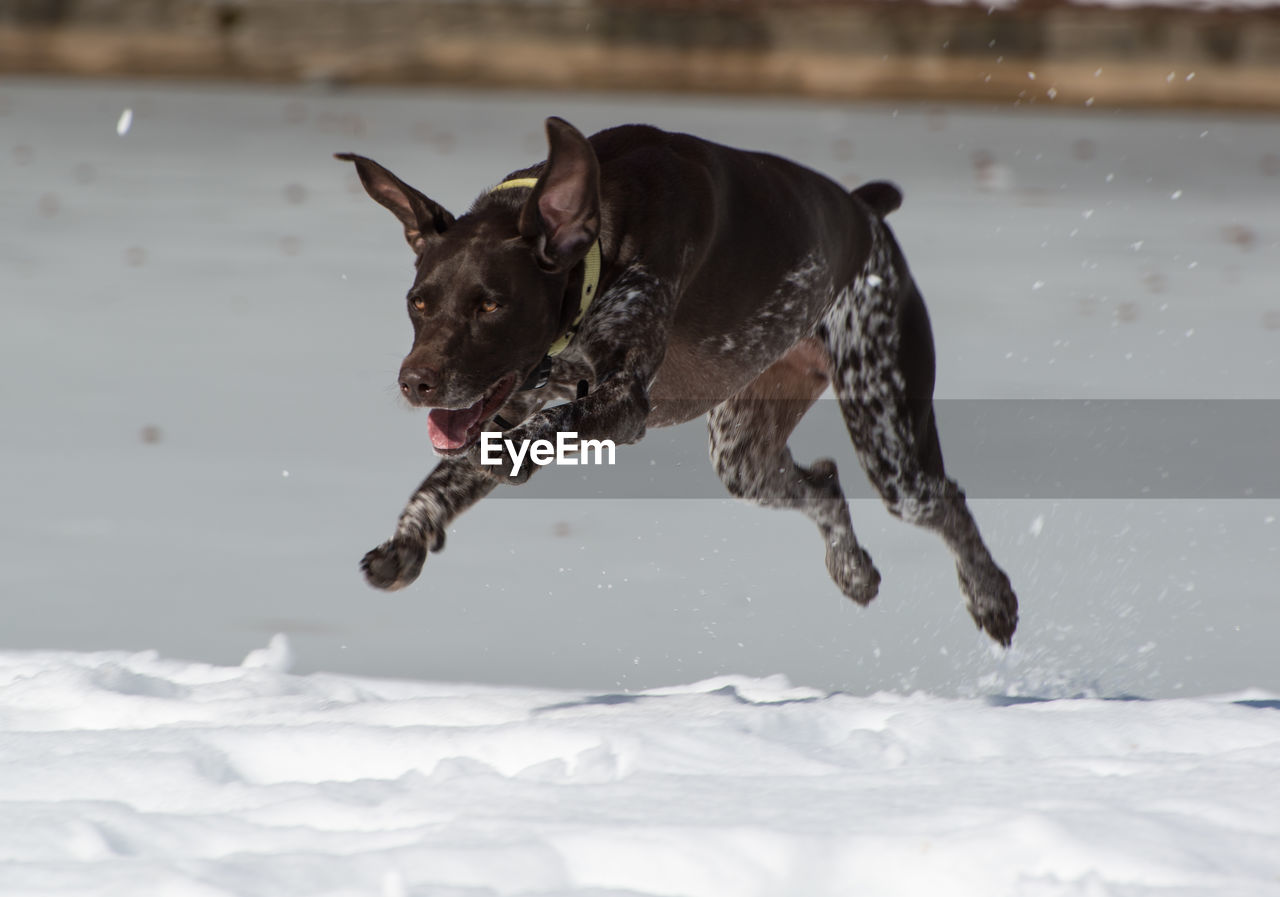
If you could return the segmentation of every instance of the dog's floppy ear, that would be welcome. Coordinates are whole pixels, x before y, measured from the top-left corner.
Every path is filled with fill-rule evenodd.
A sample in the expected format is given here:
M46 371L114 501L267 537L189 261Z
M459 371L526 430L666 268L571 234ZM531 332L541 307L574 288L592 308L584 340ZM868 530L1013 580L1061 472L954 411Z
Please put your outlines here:
M521 212L519 220L519 232L531 245L540 265L550 271L565 271L579 262L600 234L600 208L599 165L593 148L579 131L563 119L552 117L545 120L550 152L545 166Z
M403 224L407 241L416 254L421 255L429 239L444 232L456 220L449 212L372 160L355 154L334 154L337 159L354 163L363 186L370 197L393 213Z

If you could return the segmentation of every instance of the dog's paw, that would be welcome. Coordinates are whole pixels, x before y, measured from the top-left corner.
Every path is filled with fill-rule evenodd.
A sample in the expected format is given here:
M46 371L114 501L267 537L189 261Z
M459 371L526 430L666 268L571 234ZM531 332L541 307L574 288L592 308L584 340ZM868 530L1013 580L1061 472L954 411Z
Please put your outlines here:
M390 591L399 589L410 584L419 576L426 559L427 547L423 542L402 536L397 536L367 553L361 561L361 567L367 580L372 586Z
M966 597L967 607L977 626L1004 647L1009 647L1018 623L1018 601L1007 575L992 563L980 570L968 570L962 566L957 568L959 583Z
M881 577L867 552L860 547L845 540L840 540L828 544L826 555L826 563L830 576L845 596L862 606L869 604L877 595Z

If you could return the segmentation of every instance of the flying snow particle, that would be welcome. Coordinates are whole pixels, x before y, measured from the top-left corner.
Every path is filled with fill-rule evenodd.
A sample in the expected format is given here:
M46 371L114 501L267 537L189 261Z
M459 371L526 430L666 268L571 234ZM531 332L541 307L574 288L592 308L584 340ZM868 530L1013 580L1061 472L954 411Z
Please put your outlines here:
M287 479L290 475L289 471L286 469L287 470L282 470L282 477Z
M125 108L122 112L117 122L116 129L118 135L123 136L127 134L131 127L133 116L133 110L130 108Z
M1051 99L1055 99L1057 95L1057 90L1053 87L1049 87L1046 92L1047 96Z
M1031 287L1033 291L1041 289L1045 286L1045 282L1041 280L1038 280L1033 283Z
M1140 251L1144 244L1144 240L1140 240L1130 244L1130 248L1134 251Z
M1105 178L1105 183L1111 183L1114 181L1115 175L1114 173L1108 173Z
M1166 82L1170 83L1174 80L1175 76L1175 72L1170 71L1166 77Z
M1275 523L1277 518L1273 515L1267 515L1264 519L1264 524L1270 525Z
M1036 73L1033 71L1028 71L1027 74L1029 80L1036 80Z
M1091 107L1094 103L1094 97L1088 97L1084 102L1085 107Z
M1095 209L1087 209L1081 213L1083 218L1088 219L1092 217L1094 213Z
M1029 531L1030 535L1037 538L1041 535L1045 523L1045 519L1043 515L1037 515L1030 524Z
M1182 196L1183 192L1180 188L1171 194L1170 199L1173 200L1178 200Z
M1196 74L1195 72L1191 72L1185 77L1184 81L1190 81L1194 79Z

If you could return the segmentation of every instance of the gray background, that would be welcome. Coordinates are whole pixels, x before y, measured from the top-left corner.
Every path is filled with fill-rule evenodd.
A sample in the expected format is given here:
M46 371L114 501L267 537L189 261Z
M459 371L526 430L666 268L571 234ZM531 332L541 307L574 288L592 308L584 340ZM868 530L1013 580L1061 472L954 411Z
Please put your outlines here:
M800 683L846 689L1167 695L1280 685L1275 655L1280 529L1273 455L1280 346L1280 301L1275 290L1280 222L1275 121L1202 112L1170 115L562 94L177 87L3 80L0 98L0 648L135 648L221 663L235 662L277 630L290 634L301 670L633 689L726 673L784 673ZM404 499L432 464L423 416L401 407L393 377L410 338L401 300L411 269L397 226L329 153L350 149L376 158L456 212L507 171L542 157L541 118L559 113L586 131L637 120L794 157L849 184L889 177L904 187L907 203L891 218L931 309L938 348L943 447L1024 607L1014 650L1000 653L972 629L941 542L894 520L871 498L854 500L854 524L885 578L879 599L866 611L848 604L826 578L819 538L804 518L727 501L706 461L701 421L650 438L611 482L582 471L544 471L527 496L501 491L463 517L414 588L390 596L364 587L355 565L362 552L386 537ZM1063 482L1035 483L1037 454L1058 470L1044 409L1099 410L1076 400L1131 400L1231 449L1225 479L1196 487L1180 473L1154 494L1134 480L1130 441L1105 428ZM832 402L820 401L796 438L796 456L834 455L852 494L868 496ZM122 109L134 110L133 128L121 138L114 128ZM984 427L975 409L995 409L1001 425ZM632 498L636 482L652 482L655 498ZM1006 487L1001 469L1032 484ZM1084 489L1074 476L1104 468Z

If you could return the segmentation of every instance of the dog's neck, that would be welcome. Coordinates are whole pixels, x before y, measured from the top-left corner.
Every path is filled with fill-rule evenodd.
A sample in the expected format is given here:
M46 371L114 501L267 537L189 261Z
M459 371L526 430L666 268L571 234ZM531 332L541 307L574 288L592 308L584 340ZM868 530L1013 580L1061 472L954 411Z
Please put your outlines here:
M600 240L596 239L584 258L577 309L566 330L549 347L543 362L521 389L535 389L545 385L550 366L550 360L560 354L569 346L579 329L588 309L598 290L602 257ZM507 180L490 189L490 193L512 188L533 188L538 180L532 176Z

